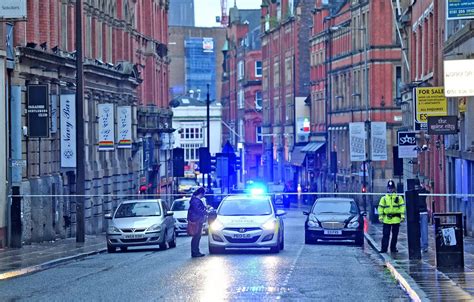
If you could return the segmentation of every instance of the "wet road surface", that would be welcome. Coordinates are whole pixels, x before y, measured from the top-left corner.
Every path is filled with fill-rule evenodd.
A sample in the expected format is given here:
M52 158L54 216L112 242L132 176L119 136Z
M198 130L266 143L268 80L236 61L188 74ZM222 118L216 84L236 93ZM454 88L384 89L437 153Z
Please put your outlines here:
M380 259L370 247L358 247L351 244L328 244L304 245L304 217L301 210L290 210L285 217L285 249L278 254L271 254L265 250L241 251L230 251L222 255L208 255L202 258L190 258L190 237L178 237L178 247L164 251L156 249L135 249L125 253L103 254L93 256L41 272L0 282L0 300L53 301L78 300L91 300L178 301L360 301L409 301L408 297L384 267ZM201 240L201 251L207 253L207 236Z

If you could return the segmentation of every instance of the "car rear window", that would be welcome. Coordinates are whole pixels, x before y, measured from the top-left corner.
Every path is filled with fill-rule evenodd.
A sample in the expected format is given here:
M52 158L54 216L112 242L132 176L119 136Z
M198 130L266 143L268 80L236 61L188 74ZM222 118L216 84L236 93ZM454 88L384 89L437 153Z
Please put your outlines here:
M189 200L175 200L172 205L171 211L187 211L189 208Z
M157 216L161 216L161 210L158 202L138 202L136 203L124 203L120 205L116 213L114 218L119 218L140 217Z
M346 213L357 214L358 212L358 208L356 203L352 201L316 201L312 212L316 214L333 213L341 213L348 214Z
M270 202L266 199L227 199L222 202L220 206L217 214L224 216L257 216L268 215L272 214L272 208Z

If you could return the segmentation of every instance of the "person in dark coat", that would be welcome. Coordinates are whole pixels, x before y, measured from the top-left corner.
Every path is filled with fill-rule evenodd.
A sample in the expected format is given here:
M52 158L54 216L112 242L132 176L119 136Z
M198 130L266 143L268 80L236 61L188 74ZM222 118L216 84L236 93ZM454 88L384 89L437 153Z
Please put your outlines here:
M195 190L191 198L187 216L188 223L192 222L198 224L198 229L195 235L192 235L191 246L191 255L194 259L194 257L202 257L206 255L200 252L199 247L202 231L203 224L205 221L207 213L207 209L202 200L205 194L205 190L203 187L199 187L199 188Z

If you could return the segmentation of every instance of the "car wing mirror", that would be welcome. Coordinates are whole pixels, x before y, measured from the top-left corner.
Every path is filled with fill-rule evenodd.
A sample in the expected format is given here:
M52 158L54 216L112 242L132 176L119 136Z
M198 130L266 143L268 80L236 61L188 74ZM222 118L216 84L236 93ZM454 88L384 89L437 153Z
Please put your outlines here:
M108 213L104 215L104 218L107 219L112 219L112 214L110 213Z
M174 215L174 211L167 211L165 215L166 216L173 216Z
M307 211L303 211L304 216L305 215L309 215L309 212Z
M286 215L286 212L283 210L277 210L276 215L277 216L281 216Z

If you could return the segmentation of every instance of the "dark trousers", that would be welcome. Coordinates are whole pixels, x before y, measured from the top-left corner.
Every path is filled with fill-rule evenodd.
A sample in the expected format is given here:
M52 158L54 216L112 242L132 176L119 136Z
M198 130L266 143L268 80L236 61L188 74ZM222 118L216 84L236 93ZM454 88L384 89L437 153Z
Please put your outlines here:
M383 230L382 245L381 250L383 251L387 251L389 241L390 233L391 231L392 235L390 245L390 249L392 252L396 251L396 247L398 236L400 224L383 224Z
M200 254L199 246L202 233L202 224L200 224L198 229L198 233L196 235L192 236L191 245L191 255L196 255Z

